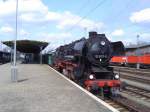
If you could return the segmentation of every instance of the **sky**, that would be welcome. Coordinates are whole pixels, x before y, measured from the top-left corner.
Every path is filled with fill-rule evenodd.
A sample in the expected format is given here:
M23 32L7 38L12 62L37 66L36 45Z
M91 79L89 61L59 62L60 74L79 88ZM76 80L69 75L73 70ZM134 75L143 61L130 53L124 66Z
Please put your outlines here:
M137 35L140 35L139 40L142 42L150 42L150 0L19 0L18 7L18 35L17 39L20 40L25 39L43 41L47 41L53 49L54 48L60 45L66 44L75 40L85 37L87 38L89 31L96 31L99 33L105 33L109 40L114 41L122 41L126 45L132 43L136 44L137 40ZM13 40L15 37L15 24L16 0L0 0L0 41Z

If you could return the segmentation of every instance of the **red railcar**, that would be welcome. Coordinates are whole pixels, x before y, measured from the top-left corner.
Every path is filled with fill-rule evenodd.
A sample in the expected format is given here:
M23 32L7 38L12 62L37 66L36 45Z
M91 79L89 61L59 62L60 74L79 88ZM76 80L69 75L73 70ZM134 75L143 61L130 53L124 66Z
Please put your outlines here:
M150 54L144 54L146 55L138 56L114 56L111 60L111 62L114 66L114 64L128 66L136 66L137 63L139 63L141 68L146 68L150 67Z
M125 56L116 56L112 58L111 61L112 64L123 65L126 63L127 59Z
M145 64L149 64L150 66L150 54L148 55L141 56L141 61L140 59L141 63Z

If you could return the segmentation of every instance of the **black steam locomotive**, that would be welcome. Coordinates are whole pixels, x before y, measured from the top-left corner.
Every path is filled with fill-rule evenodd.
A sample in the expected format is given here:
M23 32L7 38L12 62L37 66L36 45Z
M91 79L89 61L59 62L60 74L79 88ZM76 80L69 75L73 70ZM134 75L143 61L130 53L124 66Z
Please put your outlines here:
M55 68L71 79L75 81L85 87L87 90L92 91L100 91L103 95L106 94L111 94L118 89L119 89L120 85L119 75L113 72L113 68L109 66L109 62L114 55L119 55L124 53L124 47L122 43L123 42L111 42L106 38L105 34L97 34L97 32L89 32L89 38L87 39L83 38L67 45L61 46L60 47L56 49L55 55L55 59L54 64L55 62Z

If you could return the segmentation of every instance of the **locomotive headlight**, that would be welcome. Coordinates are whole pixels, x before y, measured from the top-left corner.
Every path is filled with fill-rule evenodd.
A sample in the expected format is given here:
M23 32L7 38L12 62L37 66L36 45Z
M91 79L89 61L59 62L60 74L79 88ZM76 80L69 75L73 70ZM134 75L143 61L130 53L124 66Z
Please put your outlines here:
M115 74L115 79L119 79L120 78L119 74Z
M90 74L92 75L89 75L89 79L92 79L90 80L94 79L94 75Z
M101 41L101 45L105 46L103 45L105 45L105 41Z
M100 57L99 61L101 62L102 60Z

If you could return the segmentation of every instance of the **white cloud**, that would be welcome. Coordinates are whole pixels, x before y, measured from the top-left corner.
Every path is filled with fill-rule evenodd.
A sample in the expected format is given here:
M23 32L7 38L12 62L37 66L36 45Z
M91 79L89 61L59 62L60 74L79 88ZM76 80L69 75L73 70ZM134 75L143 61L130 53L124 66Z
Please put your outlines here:
M125 36L120 40L123 41L124 44L128 46L128 45L133 44L137 44L137 34L141 35L140 36L139 39L139 43L150 43L150 33L144 33L140 32L142 33L137 32L130 35L126 36Z
M87 19L83 19L82 21L82 18L80 16L73 14L69 12L64 12L64 13L60 15L60 17L59 24L57 26L58 28L63 29L66 27L70 27L75 26L73 27L87 28L89 30L91 30L95 28L100 29L103 27L103 23L101 22L95 22L91 20Z
M131 22L136 23L144 23L142 22L147 23L149 23L150 21L150 8L145 8L147 9L144 9L140 11L132 13L131 17L130 18Z
M10 0L6 1L5 2L1 0L0 3L0 17L6 16L11 14L15 12L15 4L14 0Z
M82 18L80 16L73 14L70 12L69 11L61 13L55 12L46 11L48 12L43 14L31 13L25 13L20 16L22 20L29 22L38 22L51 21L56 22L57 26L56 27L60 29L64 29L69 27L73 27L86 28L89 30L93 29L95 28L100 29L104 26L102 22L95 22L91 20L87 19L85 19L80 22L79 22Z
M150 42L150 33L141 33L140 36L140 41Z
M45 17L46 20L53 21L59 21L61 19L62 15L59 13L55 12L51 12L49 11Z
M73 35L70 33L66 32L63 32L59 33L40 33L36 34L39 36L37 36L38 40L43 41L51 42L50 43L50 48L53 49L57 48L58 46L63 45L69 43L73 40L74 40Z
M72 34L71 33L63 32L61 33L41 33L37 34L41 37L38 39L46 41L57 41L58 42L60 40L64 40L68 39L69 40L72 36Z
M6 26L1 27L0 30L1 33L13 33L14 31L15 30L11 27L6 25Z
M76 23L81 20L81 17L77 15L73 14L72 13L68 11L60 13L58 12L49 11L48 7L44 4L43 4L42 0L19 0L19 19L24 22L30 23L49 22L54 22L56 23L56 27L60 29L63 29L74 26L77 27L81 28L85 28L85 27L90 30L95 28L100 29L103 27L103 23L101 22L95 22L91 20L87 19L85 19L81 22L77 24ZM16 0L8 0L5 2L0 1L0 18L10 16L15 14L15 10Z
M120 36L124 35L124 31L121 29L117 29L110 34L113 36Z
M19 32L20 35L23 36L29 36L27 35L31 34L23 29L22 28Z
M30 12L46 13L47 13L48 9L48 7L43 4L42 1L43 0L19 0L20 2L19 3L20 7L19 7L21 12L25 13Z
M30 13L32 12L45 13L48 9L42 2L41 0L18 0L18 9L20 13L27 13L31 12ZM1 0L0 3L0 17L9 15L13 13L15 13L16 9L16 0L7 0L4 2Z

